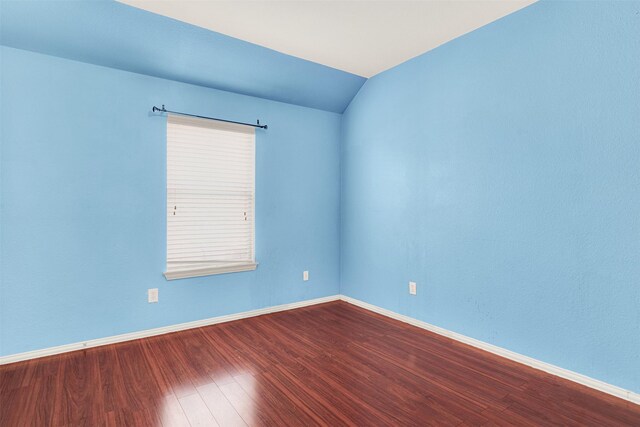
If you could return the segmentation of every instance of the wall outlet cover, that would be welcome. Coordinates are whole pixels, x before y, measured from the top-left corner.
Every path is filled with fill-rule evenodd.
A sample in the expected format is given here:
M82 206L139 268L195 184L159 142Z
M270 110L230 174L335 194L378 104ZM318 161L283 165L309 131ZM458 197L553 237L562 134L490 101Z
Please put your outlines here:
M309 271L304 271L303 274L303 279L304 281L308 281L309 279Z
M417 293L417 287L416 282L409 282L409 293L412 295L416 295Z
M159 294L157 287L152 289L148 289L148 302L151 303L156 303L158 302Z

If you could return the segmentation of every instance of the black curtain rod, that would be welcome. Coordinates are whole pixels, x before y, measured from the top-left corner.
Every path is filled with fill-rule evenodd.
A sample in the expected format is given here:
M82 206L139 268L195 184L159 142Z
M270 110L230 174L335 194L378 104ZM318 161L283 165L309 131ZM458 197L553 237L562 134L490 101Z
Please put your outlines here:
M214 120L223 122L236 124L250 126L257 128L268 129L268 125L261 125L259 120L257 120L257 124L246 123L216 118L197 115L185 113L180 112L172 111L165 109L165 105L163 104L161 109L153 105L152 111L154 112L169 113L198 118L210 120Z

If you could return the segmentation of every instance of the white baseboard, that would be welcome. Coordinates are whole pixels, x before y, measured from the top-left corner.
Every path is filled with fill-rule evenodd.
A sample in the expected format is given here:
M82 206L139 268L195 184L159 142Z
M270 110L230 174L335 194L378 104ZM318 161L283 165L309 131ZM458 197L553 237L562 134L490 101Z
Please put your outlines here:
M0 365L105 345L112 344L179 331L247 318L319 304L337 300L341 300L376 313L395 319L438 334L540 370L572 381L640 405L640 394L600 381L578 373L487 343L466 336L362 301L343 295L334 295L326 297L275 306L222 316L146 330L58 346L0 357Z
M589 377L512 351L454 332L430 324L350 297L341 294L340 299L346 302L368 310L415 326L492 353L523 364L559 377L564 378L597 390L640 405L640 394L594 379Z
M221 316L173 325L129 333L113 336L74 343L15 354L0 357L0 365L22 361L100 346L117 343L164 334L221 323L277 312L289 310L332 301L339 300L341 295L334 295L326 297L269 307L228 315Z

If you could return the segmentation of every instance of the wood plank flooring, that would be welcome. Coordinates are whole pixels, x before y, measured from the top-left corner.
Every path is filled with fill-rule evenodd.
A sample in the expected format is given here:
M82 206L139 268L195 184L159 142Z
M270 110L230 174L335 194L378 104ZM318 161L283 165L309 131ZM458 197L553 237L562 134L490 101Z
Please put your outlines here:
M315 306L77 352L0 366L0 426L282 426L343 425L368 426L487 425L640 426L640 406L630 403L411 326L339 301Z

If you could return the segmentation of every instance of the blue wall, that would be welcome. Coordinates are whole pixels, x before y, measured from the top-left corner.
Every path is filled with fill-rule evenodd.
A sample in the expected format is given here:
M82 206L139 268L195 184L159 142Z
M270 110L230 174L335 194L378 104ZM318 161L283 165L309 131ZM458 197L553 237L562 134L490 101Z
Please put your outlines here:
M4 47L1 51L0 152L0 356L334 294L339 292L638 392L640 388L640 57L640 2L596 3L543 1L368 80L342 117L335 114ZM164 103L173 109L250 121L259 118L270 126L257 139L257 271L168 282L161 276L165 266L165 120L149 113L151 105ZM147 304L146 289L160 288L160 303ZM407 281L418 281L418 296L408 296ZM301 282L301 271L311 271L311 281Z
M546 2L536 4L368 80L343 115L341 223L341 290L344 294L640 393L640 2ZM407 292L410 279L418 282L418 296L412 297Z
M318 297L339 293L339 155L340 115L136 74L3 47L1 53L1 174L0 356ZM165 268L165 118L150 114L150 106L164 103L173 109L246 121L262 120L270 129L257 132L256 163L256 258L260 264L257 271L167 282L162 275ZM146 289L158 287L160 303L147 304ZM302 282L302 270L310 270L310 281Z

